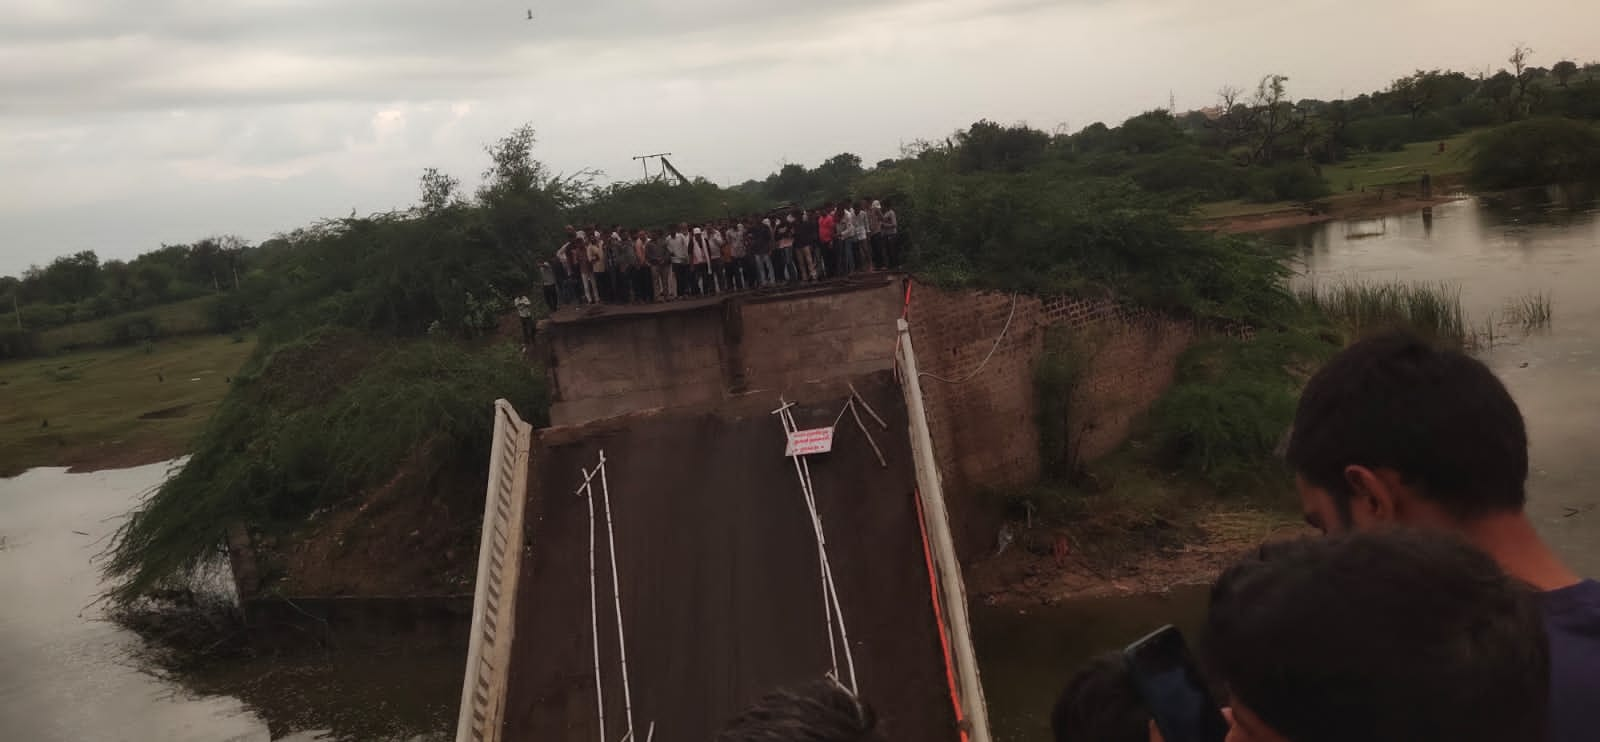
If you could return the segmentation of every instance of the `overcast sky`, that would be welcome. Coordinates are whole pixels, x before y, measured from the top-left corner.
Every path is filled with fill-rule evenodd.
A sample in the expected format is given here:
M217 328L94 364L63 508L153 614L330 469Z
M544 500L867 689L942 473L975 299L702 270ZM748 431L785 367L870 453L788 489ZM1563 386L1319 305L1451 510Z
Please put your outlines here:
M433 165L475 186L486 161L482 146L527 121L540 132L536 155L559 172L594 167L618 179L640 175L632 155L669 151L680 170L725 184L763 176L786 161L814 165L839 151L857 152L869 163L895 154L904 141L942 136L980 118L1075 129L1101 119L1111 124L1174 98L1180 110L1210 105L1223 84L1247 86L1267 71L1289 75L1292 97L1333 97L1370 90L1418 66L1476 70L1500 66L1514 42L1531 44L1538 64L1599 58L1600 3L1571 0L1274 0L587 0L583 2L514 0L0 0L0 275L83 248L123 259L157 246L229 231L255 241L322 217L403 207L415 200L417 174Z

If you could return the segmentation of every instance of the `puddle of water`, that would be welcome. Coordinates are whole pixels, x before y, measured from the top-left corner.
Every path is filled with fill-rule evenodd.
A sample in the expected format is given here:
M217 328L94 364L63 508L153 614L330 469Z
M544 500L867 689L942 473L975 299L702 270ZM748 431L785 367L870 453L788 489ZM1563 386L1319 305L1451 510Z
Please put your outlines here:
M106 620L94 602L102 585L93 561L138 496L162 480L167 464L75 475L58 468L36 469L0 483L0 738L20 740L78 740L199 742L277 740L441 740L450 738L464 658L454 655L354 656L244 659L202 668L179 682L158 676L142 659L140 638Z

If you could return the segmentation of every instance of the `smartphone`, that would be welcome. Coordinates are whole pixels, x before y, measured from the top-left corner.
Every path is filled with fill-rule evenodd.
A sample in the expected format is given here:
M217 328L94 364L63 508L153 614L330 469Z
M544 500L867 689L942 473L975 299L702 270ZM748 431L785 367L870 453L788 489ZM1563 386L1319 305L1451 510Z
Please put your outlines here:
M1212 697L1178 629L1168 625L1129 645L1124 651L1124 658L1139 693L1165 742L1224 742L1228 732L1228 726L1218 705Z

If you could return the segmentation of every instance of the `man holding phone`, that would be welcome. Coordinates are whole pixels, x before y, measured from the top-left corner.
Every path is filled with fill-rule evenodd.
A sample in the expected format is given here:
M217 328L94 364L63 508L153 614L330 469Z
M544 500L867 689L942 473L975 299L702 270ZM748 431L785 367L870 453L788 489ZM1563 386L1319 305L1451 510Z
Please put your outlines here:
M1458 351L1440 350L1412 334L1394 332L1374 336L1351 345L1312 377L1301 397L1286 456L1293 469L1307 522L1327 534L1400 525L1445 530L1459 535L1494 559L1505 572L1539 591L1552 656L1550 741L1589 742L1600 735L1600 583L1579 578L1540 538L1524 511L1528 470L1527 435L1520 411L1503 384L1480 362Z

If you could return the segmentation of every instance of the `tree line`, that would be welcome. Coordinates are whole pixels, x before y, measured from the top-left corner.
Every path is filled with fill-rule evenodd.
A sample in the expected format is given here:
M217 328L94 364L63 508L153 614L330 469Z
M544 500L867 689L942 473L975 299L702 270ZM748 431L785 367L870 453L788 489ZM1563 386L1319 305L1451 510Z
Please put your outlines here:
M864 171L860 158L846 152L812 169L789 164L761 180L746 181L735 189L771 201L824 201L848 196L863 176L883 174L934 151L952 151L959 172L1019 172L1049 161L1070 163L1080 177L1126 176L1146 191L1181 196L1188 202L1242 199L1261 202L1316 199L1331 193L1321 169L1357 154L1394 151L1413 143L1440 140L1475 129L1546 116L1600 121L1600 62L1581 65L1566 59L1545 68L1532 64L1533 50L1518 45L1507 59L1508 66L1493 73L1422 69L1398 78L1384 89L1342 100L1294 99L1287 76L1267 73L1249 90L1228 85L1220 90L1214 106L1183 112L1160 108L1136 115L1113 127L1097 121L1074 133L1042 131L1024 124L1005 125L984 119L942 140L914 142L899 158L887 159Z
M490 160L481 188L465 194L458 178L430 169L421 176L418 204L406 210L326 221L276 236L256 246L227 235L159 248L132 259L101 261L93 251L75 253L0 280L0 334L33 331L206 295L219 296L211 311L215 328L223 332L273 316L300 316L305 324L327 319L404 334L436 329L472 333L533 275L534 256L553 249L563 223L654 225L723 218L788 204L809 205L859 196L905 196L934 180L930 168L956 179L983 174L1027 177L1033 187L1081 195L1101 184L1139 207L1179 212L1199 202L1233 199L1262 201L1309 200L1329 195L1320 168L1359 153L1386 151L1484 126L1551 116L1600 120L1600 65L1562 60L1546 68L1532 64L1533 51L1519 45L1494 74L1424 69L1396 79L1384 89L1342 100L1293 99L1288 77L1268 73L1250 90L1225 86L1212 107L1180 113L1162 108L1131 117L1115 127L1098 122L1071 133L981 120L940 140L919 140L869 167L854 153L840 153L813 167L789 163L764 178L726 189L698 177L685 186L652 179L596 185L595 173L555 174L533 158L534 131L525 126L486 148ZM919 219L939 224L938 206L907 203L907 226L915 233Z

